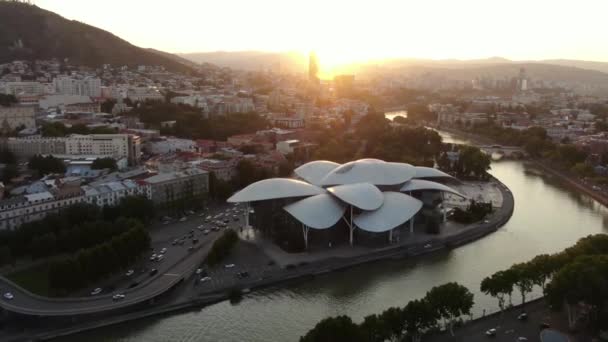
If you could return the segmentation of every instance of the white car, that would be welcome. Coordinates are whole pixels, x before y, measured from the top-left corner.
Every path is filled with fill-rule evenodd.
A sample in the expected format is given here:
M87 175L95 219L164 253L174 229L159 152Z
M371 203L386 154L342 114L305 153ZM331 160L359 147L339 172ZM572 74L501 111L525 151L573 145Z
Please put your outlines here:
M488 330L484 333L488 336L495 336L496 334L496 329L494 328L492 328Z
M102 288L95 288L91 293L92 296L100 294L102 292Z
M223 267L228 268L233 268L237 265L233 264L227 264Z
M11 292L5 292L7 293L3 293L5 294L3 295L5 299L10 300L11 300L15 297L14 296Z
M185 222L187 219L187 217L183 216L185 217L180 218L179 221L181 222Z
M195 273L198 275L199 274L201 274L203 270L201 269L203 268L198 268Z
M128 277L129 277L134 274L134 270L131 269L127 271L125 275Z
M149 260L151 261L155 261L157 257L157 256L156 254L152 254Z
M159 262L163 260L164 259L164 255L162 254L161 254L156 257L156 261Z
M200 281L201 283L206 282L211 280L211 277L207 277L209 276L205 277L204 277L200 279Z
M167 252L167 248L162 248L160 252L160 254L165 254Z
M116 294L111 298L115 301L118 301L124 299L125 297L125 295L123 294Z
M209 229L205 229L203 232L204 235L208 235L210 232L210 230Z

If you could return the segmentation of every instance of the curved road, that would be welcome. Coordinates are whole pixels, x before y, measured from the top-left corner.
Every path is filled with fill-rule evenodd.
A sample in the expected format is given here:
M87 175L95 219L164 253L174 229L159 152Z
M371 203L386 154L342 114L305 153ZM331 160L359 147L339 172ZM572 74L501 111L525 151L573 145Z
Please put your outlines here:
M0 297L0 307L8 311L22 314L40 316L66 316L96 313L123 308L150 300L170 289L181 280L190 277L209 251L214 240L220 236L221 232L212 232L206 236L195 229L200 224L202 219L194 217L185 222L165 227L161 233L161 241L152 241L156 251L166 246L165 258L162 262L146 264L151 268L155 267L160 272L155 276L149 276L148 272L134 276L130 281L140 281L139 285L130 289L116 290L111 293L95 296L75 298L52 298L36 295L20 287L4 277L0 276L0 289L1 293L10 292L15 296L11 301ZM199 242L194 251L188 252L187 247L191 245L190 240L186 238L186 244L182 246L178 245L172 246L170 241L190 230L194 229ZM125 298L115 302L111 297L117 293L125 294Z

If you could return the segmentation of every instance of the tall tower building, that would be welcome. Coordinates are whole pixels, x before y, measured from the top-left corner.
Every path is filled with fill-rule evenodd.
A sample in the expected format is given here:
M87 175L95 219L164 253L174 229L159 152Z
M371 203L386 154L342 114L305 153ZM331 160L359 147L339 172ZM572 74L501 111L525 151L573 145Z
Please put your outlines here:
M319 70L317 57L314 51L311 51L309 57L309 81L316 84L319 83L319 79L318 74Z

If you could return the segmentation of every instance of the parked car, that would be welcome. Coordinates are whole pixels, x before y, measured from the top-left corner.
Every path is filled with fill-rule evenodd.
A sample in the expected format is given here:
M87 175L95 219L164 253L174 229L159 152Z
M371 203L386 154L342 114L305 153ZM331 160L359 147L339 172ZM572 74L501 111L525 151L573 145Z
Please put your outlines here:
M185 217L182 217L178 220L181 222L185 222L187 219L187 217L183 216Z
M193 246L189 246L187 250L188 252L192 252L194 249L194 247Z
M159 254L156 258L156 262L159 262L163 260L164 259L164 255L162 253L160 256Z
M156 275L158 272L158 270L154 268L155 269L152 269L149 273L150 276Z
M149 260L151 261L155 261L157 257L157 256L156 254L152 254Z
M223 267L228 268L233 268L237 265L233 264L227 264Z
M133 269L131 269L129 270L124 274L128 277L129 277L134 274L134 270Z
M197 273L197 275L202 273L203 269L202 268L198 268L195 272L196 275Z
M529 315L525 312L522 313L517 316L518 321L519 320L527 320L528 316Z
M240 279L249 277L249 273L245 271L237 273L237 278L241 278Z
M160 254L165 254L167 252L167 248L162 248L160 252Z
M180 242L178 241L180 240L176 239L172 241L172 245L176 245Z
M488 336L492 337L496 336L496 329L494 328L492 328L490 329L485 332L486 336Z
M210 232L210 230L209 229L205 229L203 232L204 235L208 235Z
M211 277L207 277L209 276L205 277L204 277L200 279L200 281L201 283L206 282L211 280Z
M198 238L194 238L193 237L192 242L193 245L198 243L199 242Z

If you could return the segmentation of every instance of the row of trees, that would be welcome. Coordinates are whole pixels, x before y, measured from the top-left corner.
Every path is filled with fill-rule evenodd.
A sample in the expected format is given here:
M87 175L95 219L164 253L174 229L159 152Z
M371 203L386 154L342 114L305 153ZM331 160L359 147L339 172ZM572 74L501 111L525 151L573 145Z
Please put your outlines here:
M116 129L111 128L107 127L98 127L90 128L83 124L77 124L69 127L60 122L53 122L51 123L45 123L41 128L41 135L47 137L64 137L71 134L81 134L85 135L90 134L112 134L117 132Z
M234 246L238 242L238 237L237 233L233 230L229 229L224 232L222 236L215 241L206 259L206 263L211 266L217 265L219 263L229 254Z
M65 173L66 169L64 162L62 160L58 159L51 155L45 156L39 155L35 155L30 158L28 162L28 168L31 170L36 171L39 177L41 177L47 174L58 173L62 174Z
M172 127L162 128L161 133L184 138L197 139L204 139L225 140L231 135L252 133L269 127L268 121L263 117L255 113L233 113L223 116L212 116L208 118L204 117L199 108L183 105L159 102L149 102L141 104L128 114L135 115L139 117L141 121L152 127L160 127L161 122L165 121L176 120L176 124Z
M12 179L18 176L19 170L18 172L17 160L16 156L12 152L5 148L0 149L0 163L5 165L2 170L1 179L4 184L8 184Z
M91 166L91 169L109 169L113 171L117 169L117 165L115 159L110 157L106 157L104 158L98 158L94 160Z
M477 147L465 145L459 147L459 157L457 161L451 161L448 156L448 153L444 151L437 159L437 163L440 169L465 179L469 178L486 180L489 177L487 172L490 168L491 161L490 156L484 153Z
M101 208L94 205L81 203L73 205L57 213L52 213L40 220L23 224L18 230L6 230L0 231L0 248L1 252L0 265L11 262L16 258L27 256L34 258L40 258L62 253L72 253L81 248L86 248L105 241L133 226L135 222L147 222L154 216L154 208L151 202L147 198L139 196L124 197L117 206L113 207L108 206Z
M549 304L556 310L566 306L569 323L572 329L577 321L580 313L579 307L582 303L590 309L589 320L592 329L608 328L608 314L607 310L608 296L608 234L589 235L579 240L574 246L570 247L559 253L538 255L528 262L516 264L505 270L499 271L483 280L480 287L481 291L496 298L502 312L506 306L506 298L511 305L511 296L514 291L518 291L521 296L521 304L525 304L527 295L537 286L542 289Z
M128 266L150 248L150 238L148 233L141 224L136 222L130 229L106 242L90 248L80 250L77 254L70 256L51 262L49 266L49 273L48 278L50 287L57 292L67 291L81 288L104 277Z
M458 318L469 315L474 302L474 295L465 287L454 282L431 288L423 298L410 301L403 307L392 307L384 311L380 315L373 314L365 317L362 323L358 324L353 323L351 318L347 316L332 317L324 319L305 335L300 338L300 342L343 341L354 342L363 341L368 342L399 341L408 339L414 342L420 342L424 333L437 327L440 320L445 322L453 336L454 324Z

